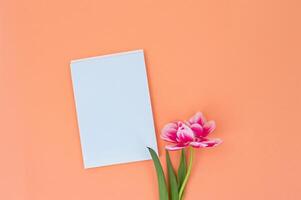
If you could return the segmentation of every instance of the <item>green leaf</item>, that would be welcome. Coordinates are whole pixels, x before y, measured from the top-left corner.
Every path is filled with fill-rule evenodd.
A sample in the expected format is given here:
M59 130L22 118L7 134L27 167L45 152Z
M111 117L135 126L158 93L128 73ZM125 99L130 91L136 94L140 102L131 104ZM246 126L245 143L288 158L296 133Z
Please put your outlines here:
M169 153L170 152L166 151L166 159L168 174L170 188L171 200L179 200L178 185L176 176L170 159Z
M187 171L187 167L186 160L185 151L186 150L182 149L181 154L180 162L178 170L178 187L179 189L182 185L186 175Z
M153 160L154 165L157 173L158 184L159 190L159 194L160 200L169 200L168 190L167 187L165 179L164 172L162 168L162 166L158 157L155 151L152 149L148 147L148 149L150 153Z

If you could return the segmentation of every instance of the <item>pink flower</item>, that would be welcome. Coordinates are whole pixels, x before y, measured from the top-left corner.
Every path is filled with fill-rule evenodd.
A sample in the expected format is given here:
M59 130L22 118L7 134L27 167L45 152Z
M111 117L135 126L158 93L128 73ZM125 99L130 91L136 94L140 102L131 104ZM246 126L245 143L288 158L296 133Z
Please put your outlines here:
M213 132L216 126L214 121L206 121L206 120L201 112L197 112L195 115L185 122L178 121L169 123L165 125L161 132L161 138L166 141L173 143L173 145L167 145L166 148L168 150L178 150L190 146L197 148L204 147L212 147L216 146L221 143L221 139L210 139L206 137L212 132Z

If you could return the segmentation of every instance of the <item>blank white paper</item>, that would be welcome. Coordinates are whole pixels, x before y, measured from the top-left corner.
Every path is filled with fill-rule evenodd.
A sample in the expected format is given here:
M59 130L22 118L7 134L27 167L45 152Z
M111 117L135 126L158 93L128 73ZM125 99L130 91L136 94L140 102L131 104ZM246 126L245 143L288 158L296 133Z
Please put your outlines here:
M83 159L85 168L89 168L151 159L147 147L150 147L157 151L157 146L151 105L143 50L128 52L82 59L71 61L71 71L80 136Z

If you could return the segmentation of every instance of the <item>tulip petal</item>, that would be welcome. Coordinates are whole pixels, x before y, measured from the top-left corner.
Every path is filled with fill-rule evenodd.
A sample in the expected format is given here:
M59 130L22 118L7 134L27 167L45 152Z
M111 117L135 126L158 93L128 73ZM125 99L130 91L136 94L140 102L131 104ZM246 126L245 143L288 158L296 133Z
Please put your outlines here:
M181 144L178 144L174 145L166 145L165 149L166 148L168 150L173 151L182 149L186 147L188 145Z
M209 139L206 141L200 142L204 145L206 145L206 147L214 147L220 144L221 142L222 144L222 140L218 138L214 138L216 139Z
M205 123L203 127L203 137L205 137L212 132L213 132L216 127L216 125L214 121L209 121Z
M161 132L161 135L160 135L163 140L170 142L176 142L177 135L177 131L178 127L177 123L170 123L166 125L165 125Z
M206 122L206 120L202 113L201 112L197 112L194 116L189 119L189 123L191 124L195 124L195 123L199 124L203 126Z
M190 127L185 124L181 122L178 122L177 138L177 142L180 143L185 143L190 142L194 140L194 134Z
M190 142L189 145L196 148L207 147L207 145L202 143L203 142L199 142L195 141L194 142Z
M190 127L194 133L195 137L199 137L197 138L202 137L203 137L203 128L200 124L194 123L196 124L192 124Z

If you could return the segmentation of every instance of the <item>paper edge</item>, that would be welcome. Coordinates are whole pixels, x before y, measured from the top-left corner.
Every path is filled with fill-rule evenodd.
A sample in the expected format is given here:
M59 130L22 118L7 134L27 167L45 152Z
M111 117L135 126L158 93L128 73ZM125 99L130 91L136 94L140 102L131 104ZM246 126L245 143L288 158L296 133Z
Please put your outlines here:
M129 54L133 53L137 53L141 52L144 53L143 49L137 49L139 50L135 50L122 52L115 53L103 55L90 57L77 59L71 60L70 63L71 64L78 62L86 61L95 59L108 57L117 56Z

